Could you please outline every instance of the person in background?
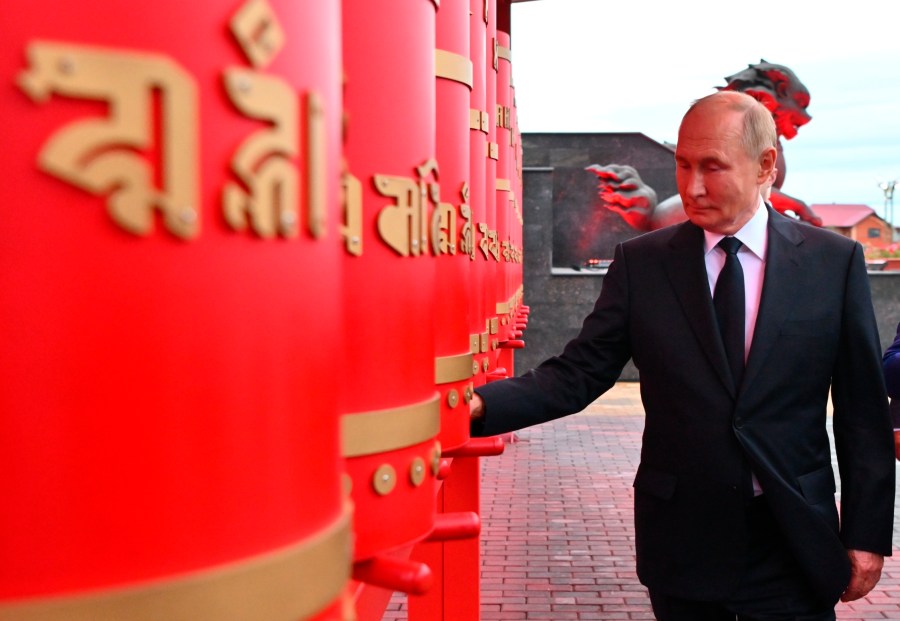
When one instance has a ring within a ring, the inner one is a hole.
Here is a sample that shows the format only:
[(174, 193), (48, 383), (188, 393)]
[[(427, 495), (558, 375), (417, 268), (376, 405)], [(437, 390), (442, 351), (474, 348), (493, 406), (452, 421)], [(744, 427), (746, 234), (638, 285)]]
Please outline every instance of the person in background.
[[(761, 192), (771, 179), (776, 160), (776, 133), (771, 113), (755, 99), (740, 92), (722, 91), (696, 101), (682, 119), (675, 153), (677, 186), (689, 220), (618, 244), (595, 307), (563, 352), (522, 375), (479, 387), (469, 406), (473, 436), (500, 434), (579, 412), (614, 385), (629, 358), (638, 367), (645, 418), (641, 459), (633, 485), (637, 572), (659, 621), (834, 621), (836, 601), (863, 598), (879, 580), (884, 557), (891, 554), (894, 494), (894, 456), (879, 340), (861, 245), (853, 240), (781, 215), (763, 202)], [(826, 420), (830, 392), (834, 406), (833, 429), (841, 479), (840, 517)]]
[(890, 408), (894, 434), (895, 457), (900, 461), (900, 324), (898, 324), (896, 335), (893, 342), (885, 351), (883, 357), (883, 370), (888, 394), (890, 398)]

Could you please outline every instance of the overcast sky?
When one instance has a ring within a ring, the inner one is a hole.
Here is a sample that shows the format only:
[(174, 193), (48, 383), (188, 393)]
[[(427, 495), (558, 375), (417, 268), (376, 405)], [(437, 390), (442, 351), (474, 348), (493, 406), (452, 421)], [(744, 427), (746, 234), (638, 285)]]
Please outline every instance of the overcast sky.
[[(813, 118), (793, 140), (783, 141), (787, 173), (782, 191), (810, 203), (863, 203), (882, 213), (885, 196), (878, 181), (900, 180), (900, 2), (893, 0), (810, 1), (792, 0), (764, 3), (734, 3), (717, 0), (631, 0), (623, 3), (604, 0), (537, 0), (512, 4), (512, 42), (513, 78), (521, 132), (641, 132), (660, 142), (676, 143), (678, 123), (690, 102), (726, 84), (724, 78), (762, 59), (791, 68), (812, 94), (808, 111)], [(895, 221), (900, 222), (900, 186), (895, 194)]]

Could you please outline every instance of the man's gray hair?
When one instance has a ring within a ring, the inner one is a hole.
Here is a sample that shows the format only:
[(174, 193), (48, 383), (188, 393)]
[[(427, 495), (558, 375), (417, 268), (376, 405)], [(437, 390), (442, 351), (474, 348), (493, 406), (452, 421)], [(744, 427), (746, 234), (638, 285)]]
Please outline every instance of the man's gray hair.
[(743, 113), (743, 130), (741, 142), (746, 153), (751, 157), (756, 158), (760, 156), (764, 150), (777, 145), (777, 133), (772, 113), (760, 102), (746, 93), (735, 91), (719, 91), (694, 101), (688, 110), (685, 117), (698, 107), (703, 107), (707, 105), (718, 105), (737, 112)]

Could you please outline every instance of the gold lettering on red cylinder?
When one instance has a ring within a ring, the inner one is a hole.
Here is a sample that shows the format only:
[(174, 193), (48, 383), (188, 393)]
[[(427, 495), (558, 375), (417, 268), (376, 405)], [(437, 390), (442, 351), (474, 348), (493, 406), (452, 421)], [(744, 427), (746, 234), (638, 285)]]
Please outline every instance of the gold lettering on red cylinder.
[(265, 0), (249, 0), (238, 10), (231, 21), (231, 30), (254, 70), (235, 67), (224, 70), (224, 84), (230, 100), (241, 113), (250, 118), (264, 122), (266, 127), (256, 131), (244, 140), (232, 158), (231, 169), (242, 183), (228, 182), (223, 189), (222, 208), (226, 220), (234, 230), (246, 230), (248, 223), (260, 237), (270, 238), (280, 233), (284, 237), (297, 237), (299, 230), (298, 206), (299, 200), (299, 174), (294, 161), (299, 154), (298, 125), (299, 98), (291, 86), (282, 78), (264, 74), (256, 70), (268, 66), (284, 45), (284, 35), (273, 11)]
[(298, 233), (298, 171), (290, 159), (298, 155), (298, 105), (297, 96), (288, 84), (280, 78), (265, 75), (249, 70), (232, 68), (225, 71), (225, 85), (231, 101), (245, 116), (266, 122), (266, 128), (257, 130), (240, 145), (232, 160), (232, 170), (247, 190), (233, 181), (226, 184), (222, 199), (225, 218), (235, 230), (245, 230), (248, 219), (255, 233), (269, 239), (279, 233), (285, 237), (295, 237)]
[[(429, 199), (436, 208), (440, 202), (440, 188), (437, 182), (438, 174), (438, 164), (432, 157), (420, 166), (416, 168), (418, 175), (418, 180), (420, 191), (420, 207), (422, 211), (421, 228), (419, 229), (422, 252), (424, 253), (427, 243), (428, 229), (426, 225), (427, 221), (428, 205)], [(430, 175), (433, 180), (427, 183), (425, 181)]]
[(470, 260), (475, 260), (475, 255), (474, 232), (472, 222), (472, 208), (468, 205), (469, 195), (469, 189), (468, 184), (464, 182), (461, 191), (463, 202), (460, 206), (460, 213), (465, 222), (461, 229), (459, 241), (459, 247), (462, 254), (469, 256)]
[(374, 179), (376, 190), (383, 195), (393, 197), (396, 201), (394, 206), (386, 207), (378, 215), (378, 231), (383, 240), (392, 248), (403, 256), (420, 255), (422, 250), (418, 232), (420, 228), (423, 217), (418, 184), (414, 180), (403, 177), (394, 177), (375, 174)]
[(362, 190), (360, 181), (348, 171), (344, 170), (341, 177), (341, 202), (343, 206), (344, 218), (344, 223), (341, 228), (341, 234), (344, 240), (346, 251), (355, 256), (361, 256), (363, 251), (362, 228)]
[(246, 55), (254, 67), (262, 67), (268, 65), (282, 48), (285, 41), (284, 33), (271, 7), (266, 0), (249, 0), (236, 12), (231, 21), (230, 26), (232, 32)]
[(461, 229), (460, 238), (460, 249), (463, 254), (469, 256), (470, 260), (475, 260), (475, 254), (474, 231), (472, 221), (472, 211), (469, 205), (464, 205), (461, 205), (461, 214), (465, 222)]
[(308, 219), (307, 226), (310, 233), (314, 238), (321, 238), (325, 234), (327, 209), (326, 182), (327, 173), (325, 163), (327, 156), (327, 142), (325, 122), (324, 105), (322, 98), (318, 93), (310, 92), (307, 96), (306, 116), (307, 120), (307, 189)]
[[(448, 203), (440, 202), (432, 215), (432, 240), (434, 255), (447, 254), (455, 255), (457, 251), (457, 210), (455, 205)], [(467, 183), (463, 182), (460, 189), (460, 196), (464, 202), (460, 206), (460, 211), (464, 212), (469, 207), (464, 203), (468, 201), (469, 192)]]
[(510, 242), (509, 249), (510, 247), (510, 261), (516, 263), (521, 263), (523, 253), (522, 249), (515, 245)]
[(457, 214), (456, 207), (451, 203), (440, 202), (432, 215), (432, 248), (435, 255), (446, 254), (456, 254), (457, 245), (452, 241), (456, 238), (456, 224)]
[(429, 201), (438, 207), (440, 194), (439, 184), (436, 182), (438, 171), (437, 161), (430, 159), (416, 169), (419, 179), (414, 179), (376, 174), (373, 178), (376, 190), (382, 195), (394, 198), (395, 204), (384, 207), (378, 214), (377, 225), (380, 236), (390, 247), (403, 256), (418, 256), (427, 254), (429, 231), (428, 205)]
[(488, 229), (487, 224), (483, 223), (479, 223), (478, 226), (479, 232), (481, 232), (482, 236), (481, 240), (479, 242), (479, 248), (482, 252), (485, 258), (489, 258), (490, 251), (489, 250), (489, 246)]
[(478, 245), (487, 260), (493, 257), (495, 261), (499, 261), (500, 251), (497, 232), (489, 229), (486, 223), (479, 223), (478, 228), (482, 235)]
[[(29, 66), (19, 77), (18, 86), (35, 101), (44, 104), (53, 93), (68, 97), (103, 101), (108, 104), (108, 118), (75, 121), (51, 136), (38, 154), (38, 165), (44, 171), (94, 195), (107, 194), (106, 206), (111, 218), (124, 230), (137, 235), (147, 235), (153, 227), (153, 209), (161, 211), (165, 228), (181, 238), (194, 238), (200, 231), (197, 180), (197, 95), (194, 80), (169, 58), (161, 55), (49, 42), (34, 42), (27, 47)], [(152, 163), (139, 153), (153, 148), (159, 152), (161, 187), (157, 187)], [(152, 125), (154, 101), (160, 101), (160, 133)], [(153, 144), (156, 134), (160, 134), (160, 144)]]

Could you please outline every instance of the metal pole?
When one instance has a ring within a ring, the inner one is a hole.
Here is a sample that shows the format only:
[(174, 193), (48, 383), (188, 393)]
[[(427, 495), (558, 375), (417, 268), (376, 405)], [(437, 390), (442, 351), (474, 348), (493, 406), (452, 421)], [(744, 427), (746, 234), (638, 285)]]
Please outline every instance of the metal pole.
[(891, 233), (891, 241), (892, 243), (896, 241), (896, 233), (894, 223), (894, 211), (893, 196), (895, 188), (900, 185), (900, 181), (896, 180), (892, 180), (892, 181), (880, 182), (879, 187), (883, 190), (885, 199), (884, 208), (884, 212), (889, 224)]

